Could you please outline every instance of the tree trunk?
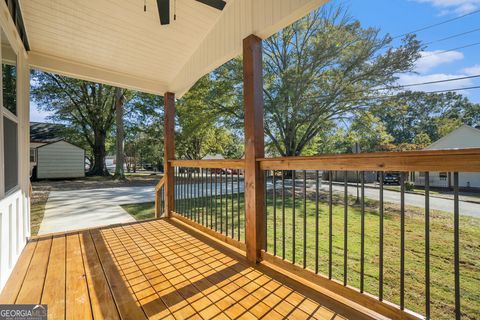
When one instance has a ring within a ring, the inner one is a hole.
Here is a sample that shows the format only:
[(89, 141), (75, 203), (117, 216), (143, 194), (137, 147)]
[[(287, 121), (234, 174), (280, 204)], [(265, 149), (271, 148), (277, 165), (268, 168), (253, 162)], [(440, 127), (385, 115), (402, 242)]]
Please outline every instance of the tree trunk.
[(115, 93), (116, 120), (116, 161), (115, 178), (120, 179), (125, 179), (124, 162), (125, 164), (124, 147), (124, 135), (125, 137), (123, 117), (124, 111), (124, 96), (122, 91), (120, 88), (116, 88)]
[(105, 164), (106, 149), (105, 145), (106, 137), (106, 132), (102, 130), (95, 130), (94, 133), (94, 141), (93, 152), (94, 164), (89, 173), (89, 175), (94, 176), (108, 176), (109, 174)]

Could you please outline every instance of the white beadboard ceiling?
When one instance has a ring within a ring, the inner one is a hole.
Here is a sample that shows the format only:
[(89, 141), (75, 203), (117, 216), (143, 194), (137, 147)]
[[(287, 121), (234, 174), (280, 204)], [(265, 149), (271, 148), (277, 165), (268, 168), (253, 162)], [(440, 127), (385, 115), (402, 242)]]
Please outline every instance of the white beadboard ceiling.
[(172, 92), (181, 97), (199, 78), (242, 52), (242, 40), (251, 34), (266, 38), (322, 5), (328, 0), (226, 0), (227, 5), (222, 12), (193, 0), (177, 0), (177, 21), (173, 20), (173, 0), (171, 0), (171, 23), (167, 26), (160, 25), (156, 0), (146, 0), (147, 12), (143, 11), (144, 0), (19, 0), (30, 46), (29, 63), (34, 68), (79, 78), (157, 94)]

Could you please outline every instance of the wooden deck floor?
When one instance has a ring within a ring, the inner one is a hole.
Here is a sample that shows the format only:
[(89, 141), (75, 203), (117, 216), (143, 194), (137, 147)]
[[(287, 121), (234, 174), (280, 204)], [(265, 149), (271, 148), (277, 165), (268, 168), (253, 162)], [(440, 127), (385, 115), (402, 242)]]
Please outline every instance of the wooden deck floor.
[(41, 303), (48, 304), (49, 319), (253, 319), (257, 318), (274, 319), (338, 319), (343, 317), (332, 311), (331, 302), (324, 303), (320, 296), (309, 294), (309, 289), (294, 281), (286, 281), (284, 276), (274, 271), (268, 272), (250, 266), (241, 255), (209, 238), (198, 234), (179, 222), (163, 220), (159, 220), (34, 239), (28, 243), (14, 271), (0, 297), (0, 303)]

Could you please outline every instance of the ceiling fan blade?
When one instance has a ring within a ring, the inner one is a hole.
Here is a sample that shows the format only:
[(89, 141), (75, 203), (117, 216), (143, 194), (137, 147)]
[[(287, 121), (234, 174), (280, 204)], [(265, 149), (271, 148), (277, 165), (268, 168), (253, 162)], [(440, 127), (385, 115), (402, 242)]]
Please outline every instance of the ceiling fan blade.
[(223, 10), (226, 4), (226, 2), (222, 0), (195, 0), (204, 4), (212, 7), (219, 10)]
[(157, 6), (158, 8), (161, 25), (168, 25), (170, 22), (170, 0), (157, 0)]

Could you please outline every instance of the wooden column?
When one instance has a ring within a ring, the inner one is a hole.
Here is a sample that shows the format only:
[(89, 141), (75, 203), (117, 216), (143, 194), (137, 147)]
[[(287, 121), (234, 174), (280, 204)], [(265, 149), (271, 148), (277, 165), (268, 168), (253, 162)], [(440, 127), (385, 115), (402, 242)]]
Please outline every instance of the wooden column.
[(264, 175), (255, 159), (264, 157), (264, 113), (263, 90), (262, 61), (262, 40), (253, 34), (243, 40), (243, 65), (244, 87), (245, 131), (245, 194), (246, 226), (246, 245), (247, 257), (249, 261), (255, 263), (259, 261), (261, 257), (260, 253), (264, 242)]
[(165, 192), (165, 215), (170, 218), (174, 209), (174, 171), (172, 166), (169, 162), (169, 160), (174, 160), (175, 143), (174, 134), (175, 99), (175, 94), (173, 93), (167, 92), (164, 97), (164, 103), (165, 107), (164, 116), (164, 163), (165, 185), (164, 184)]

